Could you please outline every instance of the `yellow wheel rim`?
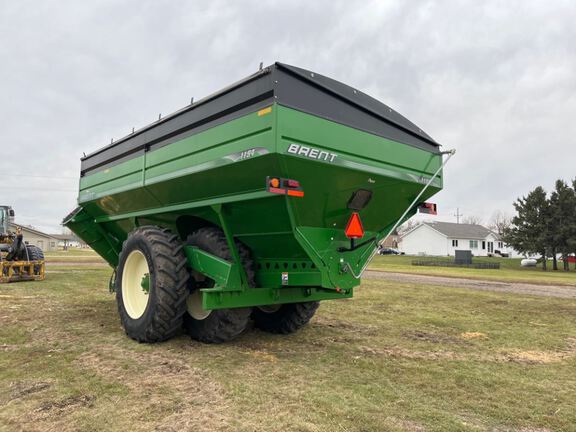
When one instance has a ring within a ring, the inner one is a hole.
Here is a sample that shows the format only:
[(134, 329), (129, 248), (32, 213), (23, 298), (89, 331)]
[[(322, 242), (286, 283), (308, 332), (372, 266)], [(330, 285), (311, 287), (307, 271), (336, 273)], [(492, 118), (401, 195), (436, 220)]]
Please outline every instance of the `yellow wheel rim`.
[(189, 314), (193, 318), (197, 320), (202, 320), (207, 318), (210, 314), (212, 310), (207, 310), (203, 308), (202, 303), (202, 292), (199, 290), (195, 290), (192, 294), (188, 296), (187, 301), (187, 310)]
[(144, 313), (148, 304), (149, 294), (149, 268), (146, 258), (142, 252), (138, 250), (134, 250), (129, 255), (125, 262), (122, 274), (122, 296), (124, 308), (129, 316), (134, 319), (140, 318)]

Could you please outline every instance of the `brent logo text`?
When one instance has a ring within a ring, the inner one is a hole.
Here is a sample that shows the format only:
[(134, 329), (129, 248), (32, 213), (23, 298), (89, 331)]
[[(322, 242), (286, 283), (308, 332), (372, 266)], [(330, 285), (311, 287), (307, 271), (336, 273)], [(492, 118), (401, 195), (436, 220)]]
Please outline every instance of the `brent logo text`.
[(336, 154), (301, 145), (293, 143), (291, 143), (287, 151), (289, 153), (301, 156), (304, 156), (312, 159), (321, 160), (329, 162), (333, 162), (338, 155)]

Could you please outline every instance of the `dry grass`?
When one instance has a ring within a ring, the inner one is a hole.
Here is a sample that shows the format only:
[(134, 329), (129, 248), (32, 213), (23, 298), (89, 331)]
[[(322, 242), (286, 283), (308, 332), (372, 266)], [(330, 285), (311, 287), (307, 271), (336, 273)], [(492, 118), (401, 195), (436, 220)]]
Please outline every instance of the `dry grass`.
[(44, 253), (48, 267), (50, 264), (61, 265), (69, 263), (75, 264), (78, 263), (86, 263), (107, 265), (103, 259), (91, 249), (68, 249), (70, 250), (48, 251)]
[(575, 431), (576, 413), (573, 407), (576, 390), (576, 301), (474, 291), (367, 280), (352, 300), (325, 302), (308, 328), (291, 336), (275, 336), (251, 329), (232, 343), (216, 346), (199, 344), (182, 335), (164, 344), (144, 345), (129, 340), (120, 328), (113, 296), (107, 293), (108, 268), (60, 268), (41, 283), (24, 283), (0, 286), (0, 430), (5, 431), (331, 431)]

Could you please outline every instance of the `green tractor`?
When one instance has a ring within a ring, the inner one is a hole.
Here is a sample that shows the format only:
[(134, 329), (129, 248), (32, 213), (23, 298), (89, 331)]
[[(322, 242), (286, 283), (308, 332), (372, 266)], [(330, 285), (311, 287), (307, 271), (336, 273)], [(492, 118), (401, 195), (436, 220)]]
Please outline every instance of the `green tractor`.
[(44, 256), (42, 250), (36, 246), (26, 244), (23, 238), (21, 227), (17, 227), (15, 232), (10, 231), (10, 223), (12, 223), (15, 215), (14, 210), (8, 206), (0, 206), (0, 283), (16, 282), (23, 281), (37, 281), (45, 279), (45, 267)]
[(242, 332), (251, 318), (259, 329), (275, 333), (292, 333), (310, 321), (321, 301), (351, 298), (363, 272), (379, 245), (398, 225), (419, 211), (435, 212), (435, 206), (425, 201), (443, 188), (442, 168), (453, 152), (441, 152), (438, 143), (411, 122), (387, 106), (356, 89), (316, 73), (277, 62), (211, 96), (204, 98), (81, 159), (79, 205), (63, 222), (116, 269), (111, 285), (115, 291), (122, 324), (129, 337), (142, 342), (166, 341), (183, 326), (194, 339), (209, 343), (226, 342)]

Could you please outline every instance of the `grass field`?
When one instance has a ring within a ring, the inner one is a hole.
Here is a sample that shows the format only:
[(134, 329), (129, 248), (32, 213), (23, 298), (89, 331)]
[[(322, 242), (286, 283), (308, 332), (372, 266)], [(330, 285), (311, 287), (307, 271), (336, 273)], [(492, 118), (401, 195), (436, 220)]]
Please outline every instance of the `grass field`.
[[(521, 282), (553, 285), (576, 285), (576, 271), (574, 271), (574, 264), (570, 265), (571, 271), (567, 272), (562, 270), (554, 271), (550, 270), (544, 272), (540, 264), (535, 268), (525, 268), (520, 266), (521, 259), (474, 257), (472, 262), (499, 262), (501, 265), (500, 269), (477, 269), (444, 267), (412, 266), (412, 261), (421, 257), (394, 255), (387, 255), (383, 256), (376, 256), (368, 268), (375, 270), (405, 273), (466, 278), (515, 282)], [(549, 270), (553, 264), (549, 262)]]
[(44, 253), (46, 257), (77, 257), (81, 256), (94, 257), (98, 257), (95, 251), (91, 249), (71, 248), (67, 249), (69, 250), (45, 251)]
[(47, 263), (93, 263), (105, 263), (105, 261), (91, 249), (71, 249), (67, 250), (49, 251), (44, 252)]
[(137, 344), (126, 337), (119, 326), (114, 297), (106, 291), (110, 270), (104, 267), (51, 267), (45, 282), (0, 285), (0, 430), (5, 431), (474, 431), (512, 431), (535, 432), (576, 430), (576, 301), (394, 283), (371, 280), (364, 283), (354, 299), (324, 303), (309, 327), (291, 336), (275, 336), (252, 329), (230, 344), (212, 346), (199, 344), (182, 335), (169, 342), (156, 345)]

